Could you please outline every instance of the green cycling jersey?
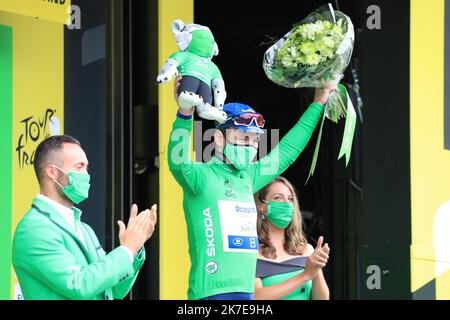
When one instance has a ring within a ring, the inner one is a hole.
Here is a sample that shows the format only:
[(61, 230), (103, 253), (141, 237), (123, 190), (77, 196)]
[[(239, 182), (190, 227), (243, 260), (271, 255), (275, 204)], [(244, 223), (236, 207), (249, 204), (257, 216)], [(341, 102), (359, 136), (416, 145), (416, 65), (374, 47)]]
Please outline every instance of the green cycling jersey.
[(207, 57), (203, 57), (191, 52), (187, 51), (179, 51), (181, 52), (176, 52), (171, 55), (170, 58), (176, 60), (178, 64), (179, 75), (184, 76), (192, 76), (199, 79), (203, 82), (211, 88), (213, 80), (218, 79), (222, 79), (222, 77), (219, 69), (211, 59)]
[(323, 113), (323, 106), (313, 102), (294, 126), (268, 155), (255, 162), (245, 171), (239, 171), (215, 157), (206, 163), (194, 162), (189, 158), (189, 147), (193, 120), (176, 117), (170, 137), (168, 152), (169, 168), (174, 177), (183, 189), (183, 206), (186, 220), (191, 264), (189, 279), (188, 299), (198, 299), (219, 294), (236, 292), (253, 293), (256, 264), (258, 253), (258, 239), (256, 231), (257, 213), (253, 194), (266, 185), (283, 172), (295, 161), (308, 142)]

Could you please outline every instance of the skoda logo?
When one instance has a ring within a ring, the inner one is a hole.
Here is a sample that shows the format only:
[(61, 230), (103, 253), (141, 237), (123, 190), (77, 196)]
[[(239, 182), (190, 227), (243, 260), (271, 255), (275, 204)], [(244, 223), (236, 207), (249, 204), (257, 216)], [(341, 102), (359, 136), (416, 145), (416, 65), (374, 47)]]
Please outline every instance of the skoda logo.
[(218, 270), (218, 266), (216, 262), (212, 261), (211, 261), (207, 263), (205, 267), (206, 272), (210, 274), (214, 274)]
[(233, 244), (238, 247), (242, 246), (243, 245), (243, 241), (242, 238), (237, 238), (233, 239)]

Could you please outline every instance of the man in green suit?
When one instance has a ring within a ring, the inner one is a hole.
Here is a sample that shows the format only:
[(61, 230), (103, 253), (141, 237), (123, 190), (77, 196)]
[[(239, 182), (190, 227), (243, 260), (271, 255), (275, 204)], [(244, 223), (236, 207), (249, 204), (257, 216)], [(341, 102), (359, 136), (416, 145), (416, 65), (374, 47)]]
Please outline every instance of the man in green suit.
[(86, 299), (107, 300), (124, 298), (130, 290), (145, 259), (144, 243), (152, 236), (156, 222), (156, 205), (138, 214), (137, 205), (132, 206), (128, 226), (118, 220), (120, 245), (108, 254), (103, 250), (93, 230), (80, 220), (81, 210), (74, 206), (88, 197), (90, 176), (87, 172), (88, 161), (85, 153), (76, 139), (67, 135), (49, 137), (40, 144), (35, 152), (34, 167), (40, 187), (40, 194), (36, 196), (30, 209), (19, 223), (14, 234), (12, 258), (14, 267), (25, 299)]

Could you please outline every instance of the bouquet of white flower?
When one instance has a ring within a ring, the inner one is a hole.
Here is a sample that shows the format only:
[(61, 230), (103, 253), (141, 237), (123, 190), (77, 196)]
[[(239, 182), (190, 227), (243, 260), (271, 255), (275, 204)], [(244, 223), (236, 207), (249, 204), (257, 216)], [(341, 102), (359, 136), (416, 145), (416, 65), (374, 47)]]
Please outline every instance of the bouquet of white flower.
[[(354, 43), (354, 32), (353, 25), (349, 17), (340, 11), (335, 11), (330, 3), (317, 9), (294, 26), (291, 30), (268, 49), (264, 54), (263, 67), (268, 78), (279, 85), (290, 88), (309, 87), (320, 88), (330, 84), (338, 84), (343, 77), (343, 73), (350, 62)], [(325, 116), (336, 123), (343, 117), (347, 117), (339, 159), (345, 154), (347, 166), (350, 157), (351, 147), (356, 121), (356, 115), (345, 87), (339, 84), (339, 92), (331, 93), (325, 107), (324, 117), (322, 121), (318, 138), (308, 179), (313, 174), (317, 158)]]

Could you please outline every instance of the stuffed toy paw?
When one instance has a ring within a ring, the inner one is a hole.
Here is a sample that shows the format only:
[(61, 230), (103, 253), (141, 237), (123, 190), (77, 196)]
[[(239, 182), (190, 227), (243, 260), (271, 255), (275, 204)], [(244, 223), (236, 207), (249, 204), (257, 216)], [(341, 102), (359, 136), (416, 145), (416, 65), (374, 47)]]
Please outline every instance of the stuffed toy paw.
[(186, 26), (182, 20), (174, 20), (171, 25), (171, 28), (178, 46), (179, 50), (171, 55), (166, 62), (157, 77), (157, 83), (163, 83), (169, 81), (174, 77), (178, 75), (182, 76), (178, 89), (178, 104), (181, 109), (189, 109), (195, 106), (199, 116), (205, 119), (218, 121), (220, 124), (226, 120), (226, 113), (222, 110), (226, 97), (225, 85), (219, 69), (212, 61), (212, 57), (218, 54), (218, 47), (215, 41), (212, 33), (208, 27), (196, 24), (187, 24)]
[(173, 59), (169, 59), (164, 66), (160, 73), (157, 77), (157, 82), (159, 83), (163, 83), (168, 81), (173, 78), (173, 77), (178, 75), (178, 71), (177, 67), (178, 63)]

